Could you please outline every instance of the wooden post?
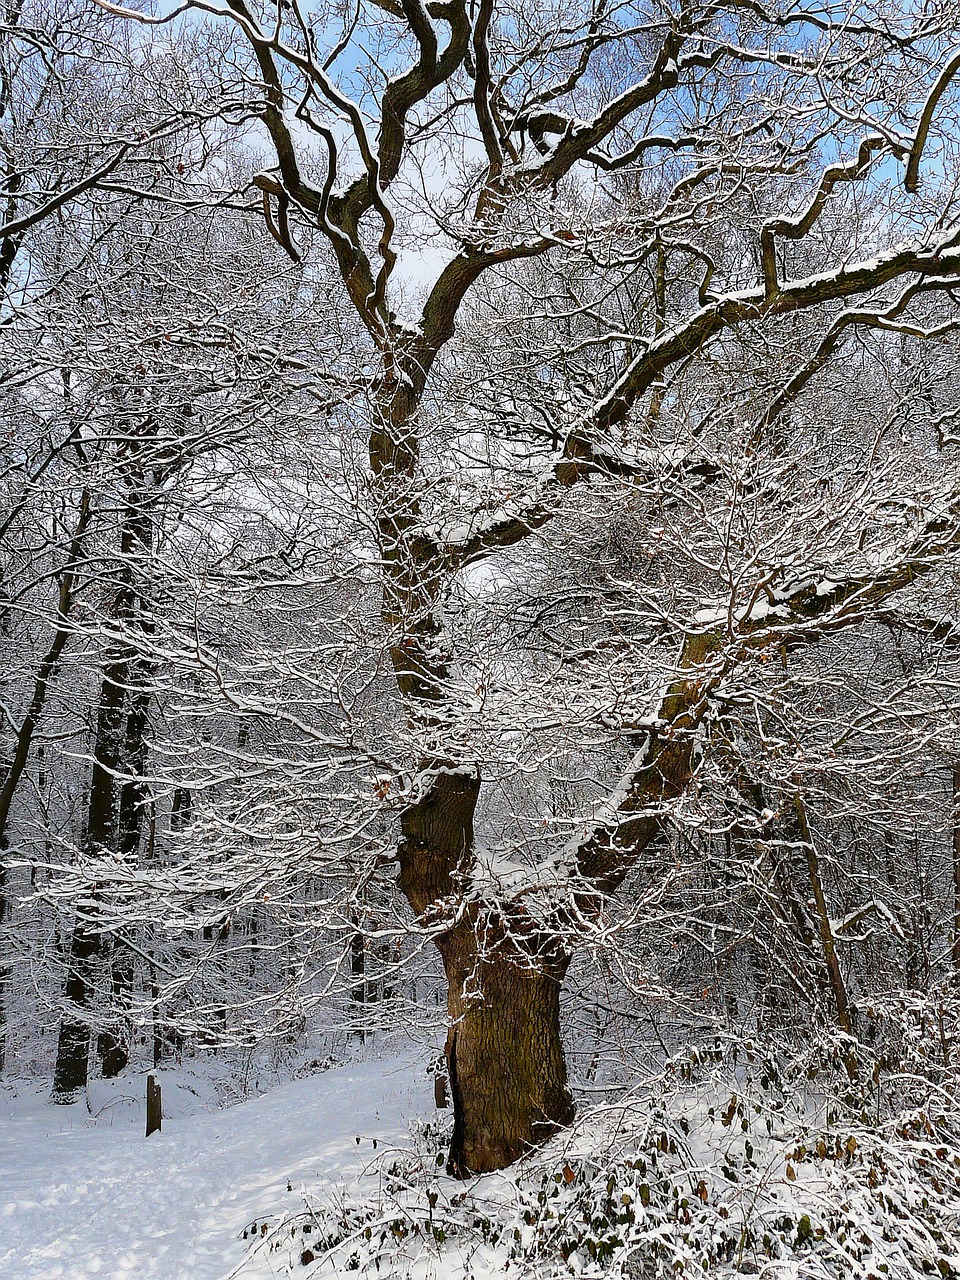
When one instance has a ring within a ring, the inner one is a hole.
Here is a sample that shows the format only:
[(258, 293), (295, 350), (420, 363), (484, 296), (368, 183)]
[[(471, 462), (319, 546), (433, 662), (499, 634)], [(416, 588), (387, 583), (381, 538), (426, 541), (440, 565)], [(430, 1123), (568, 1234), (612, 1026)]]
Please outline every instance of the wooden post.
[(161, 1088), (153, 1074), (147, 1075), (146, 1088), (146, 1137), (150, 1136), (153, 1132), (161, 1130), (162, 1113), (161, 1096)]

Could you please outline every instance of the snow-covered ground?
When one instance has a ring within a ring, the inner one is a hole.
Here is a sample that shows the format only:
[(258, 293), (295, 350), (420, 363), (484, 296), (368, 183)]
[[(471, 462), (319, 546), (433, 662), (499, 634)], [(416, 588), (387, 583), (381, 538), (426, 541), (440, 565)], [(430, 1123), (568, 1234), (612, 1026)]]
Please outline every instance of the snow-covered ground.
[(455, 1182), (442, 1170), (444, 1145), (423, 1052), (352, 1063), (282, 1085), (252, 1100), (218, 1110), (210, 1073), (163, 1073), (164, 1131), (144, 1139), (144, 1076), (92, 1086), (88, 1106), (54, 1107), (37, 1085), (0, 1088), (0, 1280), (325, 1280), (356, 1274), (381, 1280), (571, 1280), (616, 1280), (639, 1275), (668, 1280), (680, 1270), (692, 1280), (723, 1280), (750, 1274), (770, 1280), (914, 1280), (931, 1274), (960, 1278), (960, 1151), (955, 1142), (955, 1106), (948, 1094), (916, 1094), (916, 1081), (903, 1080), (905, 1110), (880, 1124), (836, 1104), (829, 1092), (753, 1078), (745, 1066), (695, 1062), (688, 1073), (663, 1073), (585, 1111), (578, 1123), (505, 1172)]
[(409, 1121), (432, 1114), (432, 1091), (423, 1069), (404, 1059), (352, 1064), (278, 1087), (265, 1095), (220, 1111), (191, 1091), (189, 1078), (162, 1074), (165, 1117), (162, 1131), (144, 1139), (144, 1076), (135, 1077), (91, 1096), (92, 1115), (86, 1105), (54, 1106), (36, 1089), (0, 1090), (0, 1279), (5, 1280), (176, 1280), (265, 1280), (275, 1274), (264, 1255), (251, 1256), (243, 1230), (303, 1207), (303, 1198), (353, 1180), (379, 1152), (404, 1137)]

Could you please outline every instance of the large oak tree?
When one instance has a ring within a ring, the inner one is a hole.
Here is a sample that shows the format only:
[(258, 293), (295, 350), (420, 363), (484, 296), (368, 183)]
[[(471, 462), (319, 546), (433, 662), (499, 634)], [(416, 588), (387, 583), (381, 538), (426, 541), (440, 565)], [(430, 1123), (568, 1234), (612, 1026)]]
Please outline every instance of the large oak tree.
[[(448, 1064), (456, 1115), (449, 1167), (459, 1175), (503, 1167), (573, 1118), (560, 1027), (560, 991), (577, 945), (601, 930), (615, 896), (697, 787), (707, 731), (737, 706), (736, 683), (760, 659), (880, 619), (956, 552), (957, 503), (948, 464), (879, 473), (867, 460), (875, 521), (854, 528), (821, 501), (757, 547), (748, 529), (783, 515), (818, 391), (855, 344), (947, 333), (960, 272), (955, 143), (958, 16), (954, 7), (736, 2), (513, 4), (492, 0), (366, 0), (337, 16), (303, 2), (188, 4), (233, 25), (246, 59), (224, 109), (272, 153), (250, 189), (272, 237), (296, 261), (307, 228), (327, 245), (363, 334), (350, 414), (366, 422), (366, 480), (356, 491), (372, 535), (384, 641), (417, 769), (379, 793), (396, 817), (399, 884), (421, 928), (433, 932), (449, 980)], [(533, 554), (563, 555), (563, 528), (582, 534), (584, 514), (605, 502), (641, 521), (640, 540), (667, 573), (626, 621), (598, 623), (574, 653), (568, 631), (550, 679), (576, 669), (583, 697), (570, 750), (588, 757), (605, 729), (607, 760), (621, 760), (607, 796), (524, 862), (494, 868), (477, 833), (488, 787), (501, 785), (495, 746), (518, 724), (536, 739), (563, 699), (531, 686), (550, 680), (531, 666), (522, 714), (471, 673), (472, 651), (451, 607)], [(686, 520), (687, 563), (657, 550), (678, 507)], [(793, 820), (810, 839), (798, 782)], [(832, 941), (825, 905), (819, 914), (827, 959)], [(126, 15), (148, 25), (172, 21), (163, 13)], [(834, 964), (838, 1015), (850, 1025)], [(836, 493), (856, 489), (855, 467)]]

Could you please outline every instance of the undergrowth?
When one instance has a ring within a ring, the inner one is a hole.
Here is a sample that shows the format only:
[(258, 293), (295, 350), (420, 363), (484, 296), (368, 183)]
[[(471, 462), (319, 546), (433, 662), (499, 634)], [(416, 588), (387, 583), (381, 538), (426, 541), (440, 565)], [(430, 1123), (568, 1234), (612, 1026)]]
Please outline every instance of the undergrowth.
[[(872, 1009), (872, 1048), (841, 1038), (820, 1041), (798, 1053), (750, 1042), (733, 1048), (720, 1042), (688, 1047), (616, 1103), (587, 1110), (573, 1128), (504, 1173), (458, 1183), (444, 1173), (444, 1133), (434, 1124), (418, 1126), (408, 1149), (379, 1158), (356, 1187), (331, 1200), (305, 1199), (303, 1211), (254, 1236), (278, 1273), (314, 1279), (343, 1275), (484, 1280), (486, 1276), (635, 1278), (639, 1280), (702, 1280), (745, 1275), (822, 1280), (913, 1280), (925, 1277), (960, 1278), (960, 1077), (950, 1061), (959, 1023), (925, 1002), (890, 998), (885, 1008)], [(926, 1035), (936, 1025), (943, 1038)]]

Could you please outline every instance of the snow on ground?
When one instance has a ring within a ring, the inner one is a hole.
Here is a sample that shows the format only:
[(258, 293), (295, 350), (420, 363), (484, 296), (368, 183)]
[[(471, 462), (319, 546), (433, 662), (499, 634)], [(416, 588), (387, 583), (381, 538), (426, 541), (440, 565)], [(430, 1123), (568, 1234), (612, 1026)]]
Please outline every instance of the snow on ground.
[(91, 1098), (94, 1115), (84, 1105), (54, 1106), (37, 1089), (0, 1090), (0, 1280), (227, 1280), (265, 1280), (275, 1274), (266, 1257), (250, 1258), (243, 1236), (245, 1227), (303, 1208), (303, 1196), (355, 1178), (383, 1147), (404, 1139), (409, 1121), (432, 1113), (431, 1089), (423, 1068), (406, 1059), (349, 1064), (277, 1088), (264, 1096), (221, 1110), (205, 1110), (184, 1076), (161, 1073), (165, 1107), (163, 1131), (144, 1139), (144, 1076), (133, 1077)]

